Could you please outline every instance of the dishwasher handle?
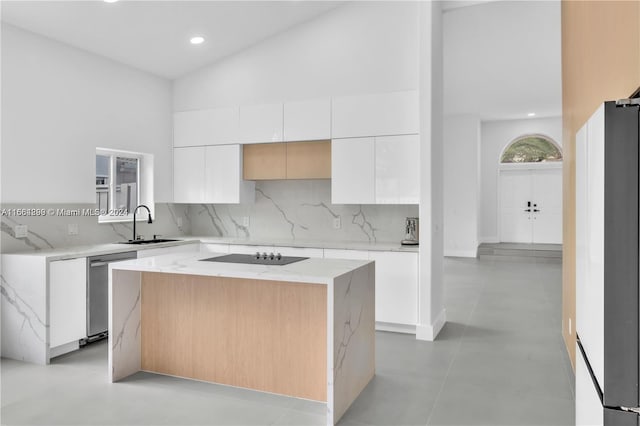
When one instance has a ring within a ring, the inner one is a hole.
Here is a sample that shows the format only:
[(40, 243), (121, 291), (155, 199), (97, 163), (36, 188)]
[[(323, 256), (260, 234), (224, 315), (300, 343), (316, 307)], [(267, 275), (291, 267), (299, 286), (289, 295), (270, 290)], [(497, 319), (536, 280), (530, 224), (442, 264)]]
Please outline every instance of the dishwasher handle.
[(108, 262), (100, 261), (93, 261), (90, 263), (90, 267), (97, 267), (104, 266), (108, 264)]

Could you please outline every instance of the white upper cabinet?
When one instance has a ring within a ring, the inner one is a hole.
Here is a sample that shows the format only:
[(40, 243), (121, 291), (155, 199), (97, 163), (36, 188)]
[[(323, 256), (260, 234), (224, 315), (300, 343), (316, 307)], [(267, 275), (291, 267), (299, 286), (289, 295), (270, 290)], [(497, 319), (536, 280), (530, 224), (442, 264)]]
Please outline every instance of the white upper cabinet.
[(375, 138), (350, 138), (348, 139), (332, 139), (331, 159), (332, 163), (332, 204), (375, 204)]
[(419, 135), (402, 135), (398, 136), (375, 137), (375, 196), (377, 204), (419, 204), (419, 180), (420, 176)]
[(284, 141), (325, 140), (331, 138), (331, 102), (329, 98), (284, 103)]
[(222, 144), (237, 143), (239, 136), (239, 108), (236, 106), (211, 109), (182, 112), (178, 112), (174, 114), (174, 147), (197, 146)]
[(255, 194), (255, 183), (251, 181), (244, 181), (242, 178), (242, 146), (238, 144), (230, 145), (212, 146), (206, 147), (205, 156), (205, 202), (210, 203), (237, 203), (253, 201)]
[(239, 121), (240, 143), (258, 143), (279, 142), (283, 142), (283, 103), (269, 104), (246, 106), (240, 106), (239, 111)]
[(418, 91), (406, 91), (382, 94), (362, 95), (338, 97), (332, 99), (332, 138), (340, 138), (410, 134), (419, 134)]
[(254, 188), (256, 183), (242, 180), (242, 147), (238, 144), (224, 145), (201, 147), (174, 148), (174, 203), (232, 203), (253, 202), (255, 195)]
[(174, 158), (174, 203), (200, 203), (204, 202), (205, 176), (205, 147), (187, 147), (183, 148), (174, 148), (173, 152)]

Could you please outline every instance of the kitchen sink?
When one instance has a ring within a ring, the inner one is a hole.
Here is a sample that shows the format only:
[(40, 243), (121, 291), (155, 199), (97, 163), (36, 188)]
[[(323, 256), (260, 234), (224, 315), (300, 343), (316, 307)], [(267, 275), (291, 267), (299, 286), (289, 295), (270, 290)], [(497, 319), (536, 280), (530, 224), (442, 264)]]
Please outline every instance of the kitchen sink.
[(120, 242), (118, 243), (125, 244), (134, 244), (138, 245), (147, 244), (151, 244), (167, 242), (180, 241), (176, 239), (151, 239), (149, 240), (131, 240), (124, 242)]

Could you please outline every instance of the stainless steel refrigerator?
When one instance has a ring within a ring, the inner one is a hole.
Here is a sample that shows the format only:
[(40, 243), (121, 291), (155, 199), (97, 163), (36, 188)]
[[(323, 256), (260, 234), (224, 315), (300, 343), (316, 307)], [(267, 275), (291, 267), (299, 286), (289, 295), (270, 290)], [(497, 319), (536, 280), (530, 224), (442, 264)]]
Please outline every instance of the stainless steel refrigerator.
[(603, 103), (576, 136), (576, 322), (574, 331), (571, 324), (564, 324), (570, 333), (576, 333), (578, 340), (576, 351), (576, 425), (638, 426), (640, 409), (639, 380), (639, 320), (640, 316), (639, 269), (639, 141), (639, 99)]

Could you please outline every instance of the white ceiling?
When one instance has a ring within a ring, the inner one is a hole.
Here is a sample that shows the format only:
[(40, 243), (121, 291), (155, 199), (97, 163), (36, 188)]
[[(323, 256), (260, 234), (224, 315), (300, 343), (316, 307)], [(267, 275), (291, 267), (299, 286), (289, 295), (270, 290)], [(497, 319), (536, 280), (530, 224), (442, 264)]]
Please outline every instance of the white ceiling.
[[(343, 3), (334, 1), (136, 1), (123, 0), (110, 4), (100, 1), (11, 1), (3, 0), (0, 4), (3, 21), (61, 42), (98, 54), (160, 76), (172, 79), (207, 65), (300, 23), (310, 20)], [(196, 34), (206, 36), (205, 44), (196, 46), (189, 44), (189, 38)]]
[(560, 1), (497, 1), (446, 10), (444, 14), (444, 104), (445, 114), (474, 114), (485, 120), (526, 118), (528, 112), (535, 112), (537, 117), (560, 116), (562, 112), (561, 65), (561, 34)]

